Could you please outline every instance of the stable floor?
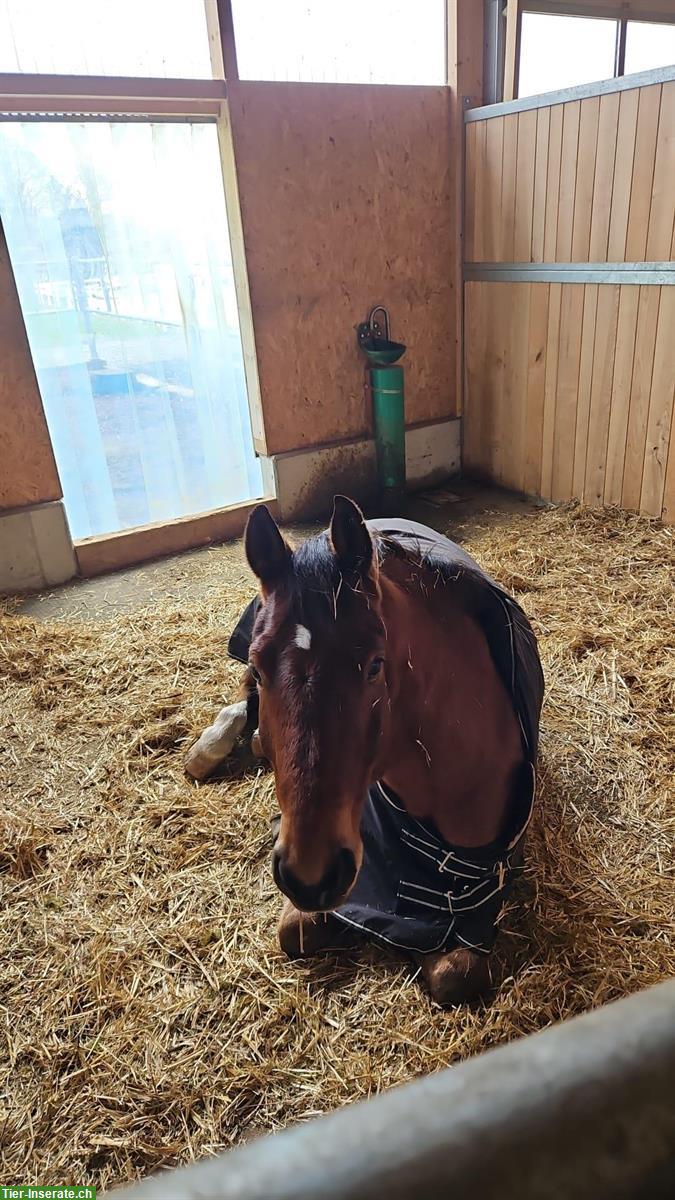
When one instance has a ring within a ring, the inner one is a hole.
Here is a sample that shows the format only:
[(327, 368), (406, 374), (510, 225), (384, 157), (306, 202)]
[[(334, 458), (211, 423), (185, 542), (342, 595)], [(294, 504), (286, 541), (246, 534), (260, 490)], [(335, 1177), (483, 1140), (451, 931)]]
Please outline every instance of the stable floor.
[(9, 605), (0, 616), (0, 959), (3, 963), (0, 1117), (4, 1176), (29, 1183), (55, 1177), (106, 1187), (211, 1153), (371, 1094), (675, 974), (673, 738), (673, 604), (675, 573), (673, 530), (622, 512), (537, 508), (504, 496), (461, 487), (462, 499), (437, 505), (416, 499), (410, 512), (462, 542), (519, 600), (534, 623), (546, 676), (538, 800), (527, 848), (526, 870), (504, 913), (493, 965), (494, 993), (484, 1005), (445, 1012), (431, 1005), (410, 962), (367, 946), (297, 964), (283, 958), (274, 937), (280, 903), (269, 872), (269, 821), (275, 811), (273, 779), (255, 764), (197, 786), (183, 774), (184, 752), (236, 686), (241, 668), (226, 657), (227, 638), (253, 587), (240, 542), (189, 554)]

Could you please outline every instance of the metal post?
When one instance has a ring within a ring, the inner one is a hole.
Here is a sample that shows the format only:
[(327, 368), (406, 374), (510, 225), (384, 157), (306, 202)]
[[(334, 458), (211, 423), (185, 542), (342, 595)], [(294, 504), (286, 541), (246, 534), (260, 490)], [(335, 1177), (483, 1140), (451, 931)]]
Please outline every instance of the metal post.
[(252, 1143), (223, 1156), (154, 1178), (128, 1191), (115, 1191), (115, 1200), (408, 1200), (436, 1200), (474, 1196), (487, 1200), (608, 1200), (627, 1198), (657, 1200), (675, 1195), (675, 980), (656, 987), (362, 1103), (350, 1106), (319, 1120)]

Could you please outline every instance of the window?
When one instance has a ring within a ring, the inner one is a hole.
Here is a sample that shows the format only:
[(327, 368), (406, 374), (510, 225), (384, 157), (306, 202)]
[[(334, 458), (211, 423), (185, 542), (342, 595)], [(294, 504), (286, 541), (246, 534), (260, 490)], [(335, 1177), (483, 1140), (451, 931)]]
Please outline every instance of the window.
[(241, 79), (341, 83), (417, 84), (442, 85), (446, 80), (445, 51), (445, 0), (389, 0), (383, 5), (371, 5), (359, 0), (232, 0), (239, 75)]
[(261, 468), (253, 448), (216, 125), (207, 123), (37, 122), (0, 124), (0, 208), (32, 354), (62, 484), (71, 534), (76, 538), (167, 520), (249, 500), (262, 494)]
[(212, 78), (205, 0), (0, 0), (0, 72), (198, 78)]
[[(524, 10), (520, 18), (520, 51), (518, 63), (518, 96), (525, 97), (661, 67), (675, 63), (675, 23), (606, 18), (591, 15), (592, 5), (575, 4), (576, 15), (562, 13), (554, 15), (537, 11), (537, 0), (524, 0)], [(589, 9), (589, 15), (578, 15), (585, 7)]]
[(636, 21), (627, 21), (625, 59), (625, 73), (628, 74), (675, 64), (675, 24), (651, 23)]
[(216, 0), (0, 0), (0, 63), (3, 105), (0, 115), (0, 213), (59, 473), (71, 532), (76, 539), (192, 515), (257, 498), (263, 493), (262, 470), (254, 451), (250, 408), (259, 402), (254, 356), (244, 354), (241, 331), (253, 343), (227, 113)]
[(613, 77), (615, 70), (617, 24), (615, 20), (524, 12), (522, 17), (518, 96), (524, 97)]

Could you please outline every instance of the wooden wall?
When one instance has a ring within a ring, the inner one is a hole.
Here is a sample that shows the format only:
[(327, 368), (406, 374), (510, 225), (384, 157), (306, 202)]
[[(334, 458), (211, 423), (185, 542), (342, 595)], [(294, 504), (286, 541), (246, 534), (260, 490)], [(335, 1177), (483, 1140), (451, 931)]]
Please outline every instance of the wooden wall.
[(4, 233), (0, 224), (0, 511), (59, 499), (62, 494), (18, 298)]
[(377, 302), (390, 310), (393, 337), (409, 345), (405, 360), (407, 420), (409, 424), (448, 417), (456, 413), (453, 195), (455, 154), (450, 133), (451, 94), (447, 88), (232, 82), (228, 88), (268, 454), (362, 436), (371, 432), (371, 409), (364, 393), (364, 369), (357, 351), (355, 327)]
[(464, 467), (517, 490), (560, 502), (576, 497), (590, 504), (615, 504), (675, 520), (675, 452), (669, 454), (675, 374), (675, 287), (587, 284), (474, 282), (465, 284), (467, 401), (464, 438)]
[[(675, 381), (675, 285), (536, 281), (532, 275), (523, 282), (479, 281), (465, 283), (465, 356), (464, 469), (521, 491), (560, 501), (577, 497), (590, 504), (618, 504), (675, 522), (675, 434), (672, 429)], [(471, 262), (526, 263), (649, 263), (675, 260), (675, 81), (610, 93), (472, 122), (467, 126), (466, 257)]]
[(673, 194), (675, 183), (675, 81), (470, 122), (466, 127), (467, 157), (465, 228), (465, 259), (474, 262), (582, 262), (663, 261), (675, 257)]

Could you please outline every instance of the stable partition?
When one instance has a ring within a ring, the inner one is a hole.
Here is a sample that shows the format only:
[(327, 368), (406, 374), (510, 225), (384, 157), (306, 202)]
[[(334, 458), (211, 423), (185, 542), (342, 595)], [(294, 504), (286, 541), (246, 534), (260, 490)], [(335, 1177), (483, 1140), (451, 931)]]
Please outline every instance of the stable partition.
[(464, 470), (524, 492), (559, 501), (578, 498), (589, 504), (618, 504), (654, 516), (675, 520), (675, 438), (671, 438), (675, 373), (675, 67), (468, 112), (466, 125)]

